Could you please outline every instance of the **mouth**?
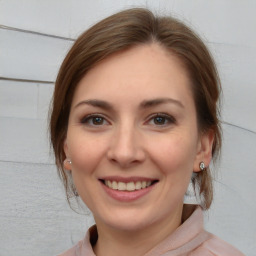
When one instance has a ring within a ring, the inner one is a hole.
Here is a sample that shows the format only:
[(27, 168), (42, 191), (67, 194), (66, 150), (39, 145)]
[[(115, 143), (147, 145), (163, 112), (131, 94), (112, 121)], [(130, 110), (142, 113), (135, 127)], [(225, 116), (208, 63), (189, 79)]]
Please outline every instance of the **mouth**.
[(106, 186), (111, 189), (114, 190), (131, 192), (141, 190), (148, 188), (158, 182), (158, 180), (149, 180), (131, 181), (127, 182), (114, 180), (104, 179), (99, 180)]

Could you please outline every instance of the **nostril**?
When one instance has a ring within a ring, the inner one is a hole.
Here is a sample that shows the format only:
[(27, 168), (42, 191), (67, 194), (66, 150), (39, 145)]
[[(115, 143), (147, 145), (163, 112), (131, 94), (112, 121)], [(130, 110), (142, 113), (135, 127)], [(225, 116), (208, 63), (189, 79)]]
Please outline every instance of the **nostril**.
[(145, 159), (145, 152), (143, 146), (140, 145), (140, 140), (136, 140), (134, 136), (134, 131), (130, 130), (126, 128), (125, 130), (120, 130), (119, 133), (115, 134), (115, 136), (112, 141), (112, 142), (109, 146), (107, 153), (107, 157), (112, 163), (116, 163), (120, 165), (121, 166), (127, 167), (131, 164), (133, 164), (141, 162)]

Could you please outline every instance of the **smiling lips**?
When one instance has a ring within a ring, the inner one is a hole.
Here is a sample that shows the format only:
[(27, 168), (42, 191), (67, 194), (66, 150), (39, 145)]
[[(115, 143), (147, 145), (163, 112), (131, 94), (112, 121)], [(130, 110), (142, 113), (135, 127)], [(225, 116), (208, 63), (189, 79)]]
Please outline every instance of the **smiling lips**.
[(108, 178), (100, 180), (102, 184), (104, 189), (109, 196), (116, 200), (124, 202), (128, 202), (136, 200), (142, 197), (150, 192), (158, 181), (159, 180), (148, 180), (144, 179), (136, 180), (131, 180), (121, 179)]

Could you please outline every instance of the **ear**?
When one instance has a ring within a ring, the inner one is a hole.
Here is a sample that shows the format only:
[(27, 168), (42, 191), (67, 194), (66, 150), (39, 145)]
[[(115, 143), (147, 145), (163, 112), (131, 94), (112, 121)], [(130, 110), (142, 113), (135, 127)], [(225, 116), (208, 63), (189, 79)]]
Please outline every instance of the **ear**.
[(63, 163), (64, 169), (66, 170), (70, 170), (70, 172), (72, 167), (71, 165), (72, 163), (70, 158), (68, 146), (67, 141), (67, 139), (65, 139), (63, 147), (66, 157), (66, 158)]
[(64, 152), (67, 158), (69, 158), (69, 151), (68, 146), (67, 139), (66, 137), (64, 141), (63, 148)]
[(197, 154), (194, 163), (194, 167), (193, 171), (196, 172), (200, 172), (201, 170), (199, 167), (200, 162), (204, 162), (205, 166), (208, 167), (211, 161), (212, 157), (212, 148), (214, 140), (214, 131), (212, 130), (208, 130), (208, 131), (201, 134), (199, 138), (198, 143)]

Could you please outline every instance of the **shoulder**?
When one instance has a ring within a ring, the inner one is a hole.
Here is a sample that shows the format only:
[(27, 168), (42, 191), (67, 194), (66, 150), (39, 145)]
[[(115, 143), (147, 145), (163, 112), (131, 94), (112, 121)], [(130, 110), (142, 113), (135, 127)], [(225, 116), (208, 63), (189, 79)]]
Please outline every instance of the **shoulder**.
[(244, 254), (234, 247), (228, 243), (224, 241), (218, 237), (212, 234), (207, 232), (209, 235), (209, 239), (208, 239), (201, 244), (198, 248), (191, 253), (191, 256), (197, 256), (201, 255), (206, 256), (231, 256), (229, 255), (236, 256), (245, 256)]
[(79, 252), (81, 247), (82, 241), (79, 241), (77, 244), (68, 250), (56, 256), (77, 256), (81, 254), (78, 254), (78, 250)]
[(62, 253), (57, 256), (85, 256), (83, 255), (90, 256), (95, 256), (91, 243), (95, 243), (94, 239), (98, 240), (97, 239), (97, 229), (95, 225), (94, 225), (87, 231), (86, 235), (83, 240), (80, 241), (74, 246), (65, 252)]

